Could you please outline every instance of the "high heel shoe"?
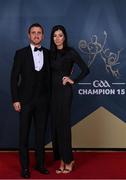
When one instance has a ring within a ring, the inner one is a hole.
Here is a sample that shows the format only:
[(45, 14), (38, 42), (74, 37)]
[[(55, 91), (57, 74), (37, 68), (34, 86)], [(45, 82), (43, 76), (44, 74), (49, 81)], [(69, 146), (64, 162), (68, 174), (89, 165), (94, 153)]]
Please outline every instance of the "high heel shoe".
[(65, 164), (64, 164), (63, 160), (61, 160), (59, 169), (56, 170), (56, 174), (61, 174), (63, 172)]
[(61, 168), (60, 168), (56, 170), (56, 174), (60, 174), (65, 170)]
[(66, 165), (66, 166), (62, 172), (63, 174), (67, 174), (73, 171), (73, 169), (75, 165), (75, 161), (73, 161), (68, 165)]

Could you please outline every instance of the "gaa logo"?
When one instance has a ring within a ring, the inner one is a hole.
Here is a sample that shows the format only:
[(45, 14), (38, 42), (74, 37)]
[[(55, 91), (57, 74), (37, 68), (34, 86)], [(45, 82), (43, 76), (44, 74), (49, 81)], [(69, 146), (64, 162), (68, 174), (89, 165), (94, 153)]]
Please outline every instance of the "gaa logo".
[(108, 81), (104, 80), (96, 80), (94, 81), (93, 82), (93, 87), (97, 88), (101, 87), (99, 88), (103, 88), (104, 86), (104, 88), (109, 87), (111, 86), (109, 85)]

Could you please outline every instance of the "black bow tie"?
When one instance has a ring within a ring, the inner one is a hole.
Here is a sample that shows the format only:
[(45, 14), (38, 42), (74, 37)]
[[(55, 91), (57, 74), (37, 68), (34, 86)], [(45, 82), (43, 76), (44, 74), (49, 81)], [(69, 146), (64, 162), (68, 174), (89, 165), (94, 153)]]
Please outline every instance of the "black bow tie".
[(35, 46), (34, 51), (42, 51), (42, 47), (38, 48), (36, 47)]

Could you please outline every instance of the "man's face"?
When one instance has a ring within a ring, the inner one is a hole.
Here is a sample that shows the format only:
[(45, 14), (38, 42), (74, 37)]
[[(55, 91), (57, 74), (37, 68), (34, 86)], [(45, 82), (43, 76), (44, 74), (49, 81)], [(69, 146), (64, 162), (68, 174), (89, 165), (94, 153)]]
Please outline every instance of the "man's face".
[(33, 45), (37, 46), (41, 45), (42, 40), (44, 39), (44, 35), (41, 28), (39, 27), (32, 27), (30, 31), (30, 33), (28, 33), (28, 36), (30, 41)]

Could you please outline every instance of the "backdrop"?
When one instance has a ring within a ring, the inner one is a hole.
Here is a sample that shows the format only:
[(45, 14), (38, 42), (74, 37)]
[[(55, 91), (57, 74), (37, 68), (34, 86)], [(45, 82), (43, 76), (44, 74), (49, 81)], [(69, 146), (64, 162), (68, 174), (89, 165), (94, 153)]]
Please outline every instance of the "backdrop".
[[(126, 75), (125, 67), (126, 69), (126, 20), (125, 22), (126, 13), (125, 9), (126, 3), (124, 0), (72, 0), (35, 0), (37, 1), (29, 0), (6, 0), (0, 2), (0, 149), (9, 149), (18, 148), (18, 113), (15, 113), (12, 107), (10, 92), (10, 73), (12, 66), (13, 59), (16, 49), (22, 48), (28, 44), (27, 33), (28, 26), (33, 23), (37, 22), (43, 25), (45, 29), (45, 35), (44, 46), (49, 48), (51, 27), (57, 24), (61, 24), (65, 26), (68, 34), (69, 44), (77, 50), (88, 65), (90, 69), (90, 74), (81, 82), (74, 87), (74, 97), (72, 107), (71, 125), (73, 126), (73, 147), (89, 148), (100, 147), (107, 148), (112, 147), (121, 148), (126, 147), (125, 139), (126, 135), (125, 119), (126, 99), (126, 81), (125, 83)], [(46, 142), (49, 143), (51, 139), (49, 126), (48, 126)], [(33, 142), (33, 132), (31, 132), (30, 141), (32, 147)], [(78, 67), (74, 67), (74, 76), (77, 73)]]

